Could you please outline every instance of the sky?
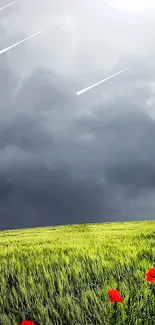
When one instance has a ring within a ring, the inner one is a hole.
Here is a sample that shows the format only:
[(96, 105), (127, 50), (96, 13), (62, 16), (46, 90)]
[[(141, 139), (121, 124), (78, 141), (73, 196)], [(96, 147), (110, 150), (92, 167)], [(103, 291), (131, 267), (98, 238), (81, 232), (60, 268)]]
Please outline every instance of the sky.
[[(0, 12), (0, 51), (5, 48), (47, 27), (49, 30), (7, 52), (0, 55), (0, 229), (12, 229), (56, 225), (154, 219), (155, 203), (155, 153), (154, 149), (155, 127), (155, 1), (79, 0), (52, 0), (34, 0), (28, 1), (22, 0)], [(131, 65), (135, 65), (127, 71), (79, 96), (76, 95), (77, 91), (101, 80)], [(1, 7), (7, 5), (6, 0), (1, 0)]]
[(143, 0), (109, 0), (105, 0), (108, 4), (122, 12), (127, 13), (137, 14), (152, 13), (155, 8), (155, 5), (154, 0), (147, 0), (149, 1)]

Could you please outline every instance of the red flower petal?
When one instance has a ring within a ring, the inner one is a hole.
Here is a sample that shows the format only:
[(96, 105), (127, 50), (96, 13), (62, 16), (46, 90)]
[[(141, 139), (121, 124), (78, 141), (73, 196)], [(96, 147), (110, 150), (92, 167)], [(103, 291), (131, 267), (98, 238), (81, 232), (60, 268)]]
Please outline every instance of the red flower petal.
[(155, 282), (155, 278), (152, 277), (148, 275), (147, 274), (146, 279), (148, 282)]
[(155, 268), (151, 268), (148, 272), (150, 276), (155, 277)]
[(146, 272), (145, 277), (148, 282), (155, 282), (155, 268), (152, 268)]
[(108, 290), (108, 294), (110, 299), (109, 298), (109, 302), (123, 302), (121, 301), (125, 298), (122, 298), (120, 292), (118, 290), (114, 289), (110, 290)]

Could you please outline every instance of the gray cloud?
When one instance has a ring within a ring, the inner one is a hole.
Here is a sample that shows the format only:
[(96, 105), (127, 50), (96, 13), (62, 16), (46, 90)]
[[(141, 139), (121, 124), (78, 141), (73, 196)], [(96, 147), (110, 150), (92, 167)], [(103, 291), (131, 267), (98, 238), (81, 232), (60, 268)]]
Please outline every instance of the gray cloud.
[[(1, 13), (0, 34), (0, 44), (3, 48), (51, 24), (51, 29), (45, 34), (0, 56), (0, 116), (0, 204), (1, 228), (17, 228), (59, 224), (78, 223), (153, 218), (154, 204), (155, 171), (154, 166), (155, 156), (154, 152), (155, 118), (154, 106), (155, 100), (155, 80), (154, 49), (153, 41), (155, 20), (147, 16), (129, 15), (121, 14), (100, 1), (97, 7), (92, 1), (76, 2), (68, 0), (64, 4), (59, 0), (51, 2), (47, 1), (43, 3), (34, 1), (30, 4), (24, 1)], [(132, 69), (89, 92), (78, 97), (75, 92), (132, 64), (136, 65)]]
[[(102, 209), (108, 210), (108, 202), (106, 202), (104, 192), (100, 185), (92, 183), (91, 180), (81, 180), (73, 179), (68, 175), (67, 170), (57, 169), (50, 171), (47, 169), (39, 166), (35, 169), (31, 165), (31, 169), (22, 171), (13, 175), (12, 182), (13, 191), (9, 193), (9, 186), (2, 186), (6, 193), (6, 187), (8, 191), (5, 195), (11, 196), (8, 199), (9, 207), (5, 206), (5, 211), (9, 214), (11, 209), (13, 210), (12, 215), (14, 219), (9, 218), (7, 227), (18, 227), (19, 225), (28, 226), (30, 225), (30, 218), (31, 220), (31, 226), (56, 224), (67, 223), (85, 222), (94, 221), (94, 214), (97, 213), (97, 219), (102, 220)], [(1, 208), (1, 214), (4, 210), (4, 206), (2, 203)]]

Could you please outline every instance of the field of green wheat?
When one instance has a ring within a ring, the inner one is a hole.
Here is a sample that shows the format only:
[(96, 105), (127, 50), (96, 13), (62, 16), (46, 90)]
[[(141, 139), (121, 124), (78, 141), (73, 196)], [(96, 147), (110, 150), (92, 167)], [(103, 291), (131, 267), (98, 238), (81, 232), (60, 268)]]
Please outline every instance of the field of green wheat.
[[(155, 221), (92, 224), (52, 227), (6, 231), (0, 231), (0, 325), (19, 325), (23, 319), (31, 320), (37, 325), (86, 325), (90, 324), (107, 325), (155, 325), (155, 283), (148, 283), (145, 279), (145, 272), (150, 268), (155, 266)], [(118, 289), (125, 298), (122, 303), (113, 304), (109, 302), (108, 289)]]

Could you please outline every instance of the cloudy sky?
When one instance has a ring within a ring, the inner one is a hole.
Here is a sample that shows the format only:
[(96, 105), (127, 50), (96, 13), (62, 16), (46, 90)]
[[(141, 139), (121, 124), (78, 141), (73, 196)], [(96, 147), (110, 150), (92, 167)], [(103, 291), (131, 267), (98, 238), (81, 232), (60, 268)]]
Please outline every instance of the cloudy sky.
[[(49, 28), (46, 32), (0, 55), (0, 229), (9, 229), (63, 224), (148, 219), (155, 219), (155, 152), (154, 148), (155, 128), (155, 0), (149, 0), (84, 0), (43, 0), (22, 0), (0, 12), (0, 50), (13, 44), (45, 28)], [(99, 86), (79, 96), (75, 95), (77, 91), (103, 79), (131, 65), (134, 67)], [(1, 8), (11, 1), (1, 0), (0, 4)]]

